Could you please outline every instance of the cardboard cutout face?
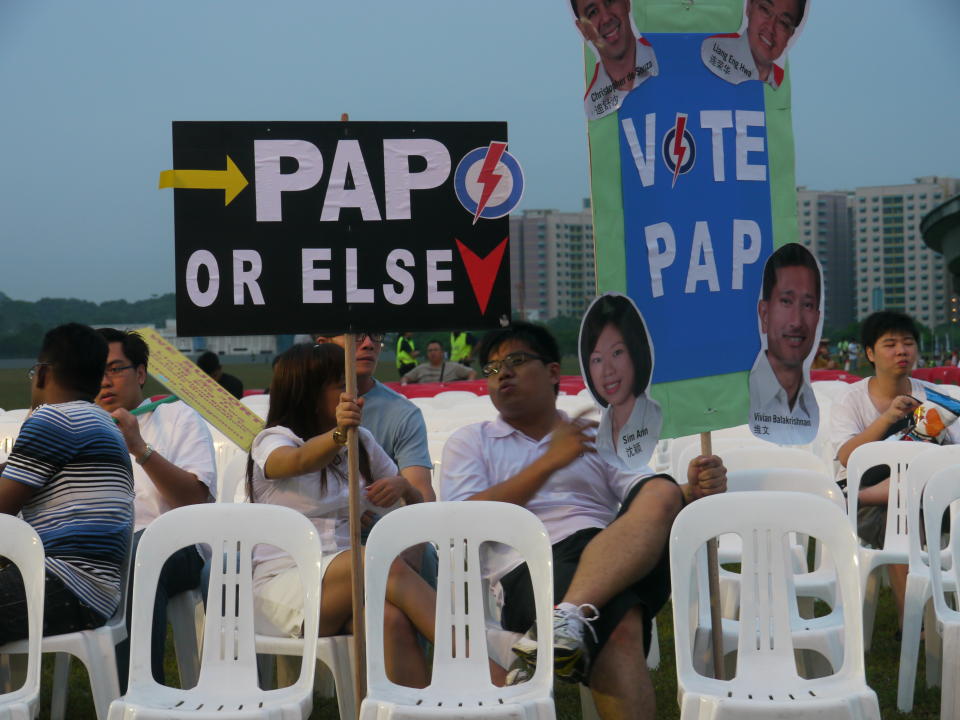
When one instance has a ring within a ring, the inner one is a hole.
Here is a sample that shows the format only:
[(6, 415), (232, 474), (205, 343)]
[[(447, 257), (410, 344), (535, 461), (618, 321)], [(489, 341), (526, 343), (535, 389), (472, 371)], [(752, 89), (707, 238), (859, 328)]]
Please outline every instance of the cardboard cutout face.
[(596, 67), (585, 94), (585, 109), (588, 119), (597, 119), (618, 110), (626, 94), (659, 73), (654, 47), (638, 32), (632, 15), (630, 0), (571, 0), (568, 4), (573, 15), (574, 23), (584, 41), (596, 58)]
[(783, 79), (787, 52), (801, 33), (808, 14), (809, 0), (745, 0), (742, 25), (737, 33), (717, 35), (707, 38), (701, 47), (701, 59), (712, 73), (732, 84), (756, 80), (767, 83), (775, 90), (779, 87)]
[(653, 370), (653, 350), (643, 317), (628, 297), (615, 293), (608, 293), (597, 298), (589, 307), (582, 320), (579, 338), (581, 372), (594, 400), (602, 407), (601, 421), (597, 437), (597, 450), (608, 463), (625, 469), (638, 470), (648, 464), (659, 437), (662, 424), (661, 406), (647, 395)]
[(757, 307), (761, 348), (750, 374), (750, 426), (754, 435), (774, 443), (792, 445), (809, 443), (815, 438), (819, 422), (819, 411), (810, 380), (810, 370), (822, 330), (824, 296), (819, 263), (809, 250), (797, 243), (790, 243), (777, 249), (768, 259), (764, 269), (764, 279)]

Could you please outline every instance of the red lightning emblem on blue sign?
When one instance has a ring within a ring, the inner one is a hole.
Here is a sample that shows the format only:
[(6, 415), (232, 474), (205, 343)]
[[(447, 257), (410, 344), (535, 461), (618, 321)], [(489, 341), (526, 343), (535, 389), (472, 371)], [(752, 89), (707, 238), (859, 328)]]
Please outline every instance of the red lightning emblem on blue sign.
[(473, 219), (473, 225), (476, 223), (487, 204), (494, 191), (501, 181), (503, 176), (494, 172), (499, 161), (507, 146), (507, 142), (491, 141), (481, 169), (476, 179), (483, 187)]
[(674, 187), (680, 172), (687, 149), (683, 145), (683, 140), (687, 118), (687, 114), (683, 113), (677, 113), (674, 131), (674, 146), (673, 150), (675, 158), (675, 166), (672, 185)]

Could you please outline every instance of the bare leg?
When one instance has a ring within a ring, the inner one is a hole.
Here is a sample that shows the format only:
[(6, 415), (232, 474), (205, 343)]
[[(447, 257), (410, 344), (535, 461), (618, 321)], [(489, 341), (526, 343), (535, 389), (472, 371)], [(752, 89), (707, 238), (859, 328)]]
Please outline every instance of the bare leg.
[(388, 602), (398, 607), (411, 620), (418, 631), (430, 642), (434, 642), (436, 610), (436, 593), (422, 577), (400, 558), (397, 558), (391, 567), (387, 583), (386, 596)]
[(898, 626), (902, 631), (904, 613), (906, 585), (909, 565), (887, 565), (887, 571), (890, 579), (891, 589), (896, 603), (898, 614)]
[(858, 493), (858, 503), (861, 505), (887, 505), (889, 493), (889, 477), (875, 485), (865, 488), (860, 489)]
[(592, 693), (598, 712), (603, 720), (617, 720), (631, 718), (638, 720), (652, 720), (655, 716), (655, 695), (643, 652), (642, 613), (639, 608), (634, 608), (627, 613), (618, 625), (597, 657), (590, 676)]
[(388, 601), (384, 607), (384, 659), (387, 676), (392, 682), (409, 687), (420, 688), (426, 687), (429, 681), (425, 658), (417, 640), (417, 633), (406, 614)]
[(642, 578), (655, 566), (663, 551), (674, 519), (682, 507), (682, 496), (679, 487), (668, 480), (656, 478), (647, 482), (637, 495), (625, 513), (592, 539), (582, 553), (576, 572), (563, 600), (577, 605), (589, 602), (600, 608), (619, 592)]

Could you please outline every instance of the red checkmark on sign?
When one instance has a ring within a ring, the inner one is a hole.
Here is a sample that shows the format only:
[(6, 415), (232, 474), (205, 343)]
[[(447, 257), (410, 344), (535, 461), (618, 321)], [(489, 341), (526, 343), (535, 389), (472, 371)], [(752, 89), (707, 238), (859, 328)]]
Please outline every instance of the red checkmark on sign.
[(457, 246), (466, 269), (476, 298), (482, 314), (486, 312), (491, 292), (499, 270), (507, 244), (509, 238), (506, 238), (485, 257), (481, 258), (458, 239), (456, 240)]

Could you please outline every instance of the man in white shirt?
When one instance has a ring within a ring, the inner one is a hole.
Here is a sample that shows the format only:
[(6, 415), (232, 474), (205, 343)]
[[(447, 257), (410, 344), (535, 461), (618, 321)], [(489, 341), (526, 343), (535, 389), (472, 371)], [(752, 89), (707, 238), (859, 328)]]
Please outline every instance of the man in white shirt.
[(577, 27), (586, 42), (594, 47), (598, 61), (585, 95), (585, 108), (588, 118), (595, 119), (618, 110), (625, 96), (633, 89), (659, 72), (654, 49), (648, 41), (637, 33), (632, 20), (630, 0), (570, 0)]
[(783, 444), (803, 444), (811, 442), (815, 438), (819, 421), (819, 411), (813, 391), (806, 379), (818, 333), (821, 298), (820, 272), (815, 259), (807, 249), (798, 243), (789, 243), (776, 250), (767, 261), (764, 270), (761, 297), (758, 306), (761, 333), (766, 336), (766, 350), (762, 348), (751, 371), (749, 380), (751, 409), (750, 422), (752, 432), (760, 438)]
[[(216, 491), (216, 464), (211, 432), (199, 414), (181, 401), (159, 405), (152, 410), (135, 416), (130, 412), (148, 403), (143, 394), (143, 386), (146, 381), (149, 349), (139, 334), (101, 327), (98, 331), (107, 342), (109, 349), (105, 371), (96, 403), (115, 418), (134, 463), (134, 554), (143, 531), (155, 518), (173, 508), (212, 501)], [(166, 635), (166, 607), (168, 598), (199, 586), (203, 561), (194, 545), (181, 549), (167, 560), (159, 580), (154, 613), (152, 656), (154, 678), (163, 683), (163, 654)], [(118, 647), (118, 664), (122, 691), (126, 685), (129, 645), (126, 641)], [(127, 616), (128, 634), (131, 618), (132, 592), (128, 592)]]
[[(927, 399), (926, 388), (933, 386), (910, 376), (918, 357), (919, 332), (912, 318), (900, 312), (882, 311), (873, 314), (864, 320), (862, 327), (862, 344), (868, 360), (875, 367), (875, 375), (851, 385), (849, 391), (833, 406), (831, 414), (831, 437), (841, 469), (837, 477), (838, 481), (845, 486), (847, 463), (852, 452), (865, 443), (896, 437), (899, 431), (906, 429), (908, 419), (916, 408)], [(885, 529), (890, 479), (881, 471), (878, 482), (861, 485), (858, 495), (858, 535), (874, 547), (881, 547)], [(887, 569), (902, 625), (908, 565), (888, 565)], [(960, 422), (954, 422), (947, 430), (944, 444), (960, 444)]]
[[(726, 489), (726, 473), (718, 457), (700, 457), (691, 462), (687, 484), (679, 487), (669, 476), (621, 471), (601, 460), (594, 447), (596, 423), (556, 411), (560, 367), (557, 343), (545, 328), (525, 323), (517, 323), (486, 335), (478, 352), (493, 404), (500, 413), (495, 421), (465, 426), (452, 435), (444, 450), (441, 496), (445, 500), (495, 500), (523, 505), (544, 522), (553, 545), (556, 600), (560, 601), (554, 612), (555, 671), (561, 679), (589, 681), (600, 715), (606, 719), (626, 717), (653, 718), (655, 699), (645, 660), (653, 617), (669, 596), (668, 533), (674, 518), (685, 502)], [(513, 550), (491, 549), (485, 561), (484, 574), (503, 588), (502, 624), (516, 633), (528, 630), (534, 621), (529, 573)], [(535, 662), (528, 634), (513, 649), (525, 659)]]

